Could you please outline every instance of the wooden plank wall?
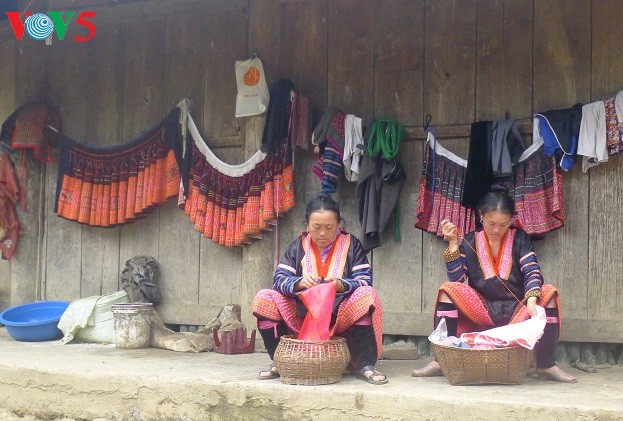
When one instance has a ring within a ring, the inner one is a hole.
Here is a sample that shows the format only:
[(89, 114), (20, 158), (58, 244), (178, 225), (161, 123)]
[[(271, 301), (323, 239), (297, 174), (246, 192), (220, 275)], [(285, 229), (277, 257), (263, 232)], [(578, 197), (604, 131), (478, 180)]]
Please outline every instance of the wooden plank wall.
[[(7, 60), (0, 72), (0, 96), (3, 100), (0, 103), (0, 115), (5, 116), (9, 116), (14, 110), (16, 106), (16, 92), (15, 83), (16, 71), (15, 60)], [(10, 306), (11, 302), (11, 266), (9, 261), (0, 259), (0, 308), (5, 308)], [(15, 43), (10, 41), (0, 41), (0, 55), (3, 57), (15, 57)]]
[[(241, 163), (260, 146), (263, 118), (236, 119), (234, 62), (257, 54), (262, 58), (269, 83), (290, 77), (301, 92), (312, 98), (315, 121), (329, 105), (368, 119), (375, 117), (395, 118), (410, 128), (401, 153), (409, 175), (401, 197), (401, 243), (394, 243), (391, 230), (383, 235), (383, 246), (369, 255), (385, 311), (385, 333), (403, 335), (426, 335), (430, 329), (436, 288), (446, 275), (440, 256), (445, 243), (412, 227), (417, 201), (422, 158), (423, 118), (430, 113), (441, 134), (454, 133), (440, 142), (450, 150), (466, 158), (470, 122), (505, 117), (528, 120), (534, 112), (602, 99), (623, 89), (623, 74), (620, 70), (623, 30), (617, 19), (620, 2), (592, 0), (235, 0), (178, 0), (174, 9), (164, 0), (109, 6), (94, 0), (86, 6), (100, 11), (96, 37), (88, 43), (56, 42), (49, 48), (30, 40), (17, 42), (1, 38), (0, 53), (16, 60), (0, 77), (0, 111), (3, 116), (30, 99), (44, 98), (62, 110), (66, 135), (93, 145), (112, 145), (138, 136), (165, 115), (183, 96), (191, 100), (191, 112), (206, 141), (225, 162)], [(67, 299), (115, 291), (126, 260), (137, 254), (151, 254), (161, 263), (163, 302), (159, 312), (170, 323), (201, 324), (211, 319), (222, 305), (233, 302), (242, 304), (245, 323), (251, 324), (250, 304), (257, 290), (270, 286), (275, 242), (273, 232), (249, 248), (225, 249), (198, 235), (173, 201), (135, 224), (113, 229), (90, 228), (60, 219), (52, 213), (57, 169), (54, 163), (43, 168), (45, 201), (24, 217), (29, 228), (19, 257), (10, 265), (0, 262), (0, 298), (10, 296), (13, 303), (32, 298)], [(623, 167), (616, 156), (611, 161), (584, 174), (578, 168), (564, 176), (567, 226), (535, 244), (547, 280), (557, 285), (562, 294), (565, 319), (564, 340), (623, 342), (623, 303), (618, 299), (623, 291), (618, 275), (623, 272), (620, 205), (623, 194), (613, 180), (621, 179)], [(279, 246), (281, 250), (303, 229), (303, 204), (319, 190), (318, 180), (308, 171), (314, 157), (297, 149), (297, 207), (280, 221)], [(337, 193), (349, 231), (359, 234), (354, 185), (341, 180)], [(36, 271), (24, 254), (40, 256)], [(55, 2), (56, 6), (79, 7), (74, 0)], [(43, 224), (39, 231), (37, 209), (41, 209)]]

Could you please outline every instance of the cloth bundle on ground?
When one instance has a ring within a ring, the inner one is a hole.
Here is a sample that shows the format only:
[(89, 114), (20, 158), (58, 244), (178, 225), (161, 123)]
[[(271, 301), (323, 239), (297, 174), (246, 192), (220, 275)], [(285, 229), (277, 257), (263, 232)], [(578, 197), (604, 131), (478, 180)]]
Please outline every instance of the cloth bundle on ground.
[(19, 189), (10, 158), (6, 153), (0, 151), (0, 249), (3, 259), (11, 259), (14, 255), (17, 249), (18, 239), (21, 234), (21, 229), (18, 218), (16, 208), (19, 198)]
[(212, 332), (213, 327), (222, 330), (234, 330), (243, 325), (240, 321), (240, 306), (230, 304), (223, 307), (219, 314), (206, 325), (195, 332), (176, 332), (166, 327), (161, 319), (154, 309), (152, 313), (151, 322), (151, 337), (150, 346), (180, 352), (197, 352), (212, 351), (214, 348), (214, 342)]
[[(541, 238), (544, 234), (564, 226), (564, 205), (562, 175), (556, 168), (554, 158), (545, 156), (541, 153), (544, 141), (538, 140), (525, 151), (514, 166), (512, 176), (507, 182), (510, 194), (516, 202), (516, 215), (513, 222), (517, 227), (523, 229), (533, 238)], [(425, 147), (424, 160), (414, 227), (442, 237), (440, 225), (442, 220), (447, 219), (453, 222), (463, 234), (472, 231), (475, 226), (475, 215), (472, 209), (462, 206), (460, 200), (465, 183), (466, 161), (444, 148), (435, 139), (430, 132)]]
[(159, 268), (154, 258), (150, 256), (136, 256), (127, 261), (121, 276), (121, 286), (129, 295), (131, 302), (150, 302), (154, 304), (159, 304), (161, 299), (161, 294), (158, 283), (159, 279)]
[(215, 325), (209, 324), (199, 330), (195, 333), (191, 332), (176, 332), (166, 327), (164, 323), (156, 311), (151, 312), (151, 329), (150, 346), (152, 347), (180, 352), (200, 352), (213, 350), (214, 346), (211, 330)]
[(65, 334), (61, 341), (64, 345), (74, 339), (81, 342), (104, 343), (115, 343), (114, 320), (112, 309), (113, 304), (131, 303), (131, 301), (126, 291), (119, 291), (108, 295), (87, 297), (72, 301), (61, 317), (57, 327)]
[(120, 145), (97, 148), (83, 144), (62, 136), (61, 141), (56, 199), (54, 210), (61, 217), (93, 226), (109, 227), (121, 225), (132, 222), (145, 216), (156, 207), (166, 203), (168, 198), (178, 195), (180, 188), (180, 172), (187, 167), (188, 154), (184, 155), (184, 151), (189, 149), (183, 143), (179, 124), (180, 110), (176, 107), (156, 126), (133, 141)]
[(186, 202), (181, 201), (180, 206), (189, 217), (195, 229), (218, 244), (229, 247), (250, 244), (253, 239), (259, 239), (264, 230), (269, 230), (275, 223), (276, 218), (291, 209), (295, 203), (293, 180), (292, 152), (288, 142), (282, 143), (278, 152), (266, 153), (259, 150), (245, 163), (238, 165), (229, 165), (217, 158), (201, 137), (192, 117), (188, 115), (188, 129), (193, 141), (193, 148)]

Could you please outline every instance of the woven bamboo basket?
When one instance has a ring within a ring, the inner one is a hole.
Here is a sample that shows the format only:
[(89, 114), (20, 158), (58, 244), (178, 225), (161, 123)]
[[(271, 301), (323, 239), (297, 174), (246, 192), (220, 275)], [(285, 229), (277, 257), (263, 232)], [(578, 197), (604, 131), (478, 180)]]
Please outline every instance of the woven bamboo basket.
[(342, 375), (350, 360), (350, 354), (345, 339), (341, 337), (333, 337), (329, 340), (323, 341), (298, 340), (289, 335), (281, 336), (281, 338), (274, 355), (274, 362), (283, 383), (298, 385), (319, 385), (335, 383), (341, 380)]
[(532, 360), (532, 351), (519, 346), (493, 349), (471, 349), (440, 345), (433, 343), (433, 350), (436, 358), (440, 365), (445, 376), (452, 385), (497, 384), (522, 384)]

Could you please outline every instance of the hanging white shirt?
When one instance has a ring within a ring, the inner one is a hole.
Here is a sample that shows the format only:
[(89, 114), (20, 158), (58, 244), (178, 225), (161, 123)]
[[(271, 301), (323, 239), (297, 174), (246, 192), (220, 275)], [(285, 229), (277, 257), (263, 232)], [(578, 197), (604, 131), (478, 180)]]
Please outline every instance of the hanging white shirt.
[(347, 180), (353, 182), (358, 181), (359, 172), (361, 159), (363, 155), (364, 147), (364, 142), (362, 132), (362, 119), (352, 114), (347, 114), (345, 118), (345, 140), (343, 156), (344, 173)]
[(582, 171), (585, 173), (592, 167), (608, 161), (607, 138), (605, 109), (603, 101), (598, 101), (582, 106), (582, 117), (579, 135), (577, 155), (582, 155)]

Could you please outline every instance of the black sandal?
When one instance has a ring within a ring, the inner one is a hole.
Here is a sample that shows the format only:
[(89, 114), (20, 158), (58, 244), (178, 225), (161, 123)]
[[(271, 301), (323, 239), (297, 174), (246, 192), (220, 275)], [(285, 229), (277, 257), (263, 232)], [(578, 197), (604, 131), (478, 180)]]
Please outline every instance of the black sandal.
[[(273, 362), (267, 370), (262, 370), (258, 375), (258, 379), (261, 380), (270, 380), (275, 379), (280, 377), (280, 374), (276, 371), (274, 370), (275, 366)], [(266, 372), (270, 372), (270, 376), (261, 376), (263, 375), (261, 374)]]
[[(374, 366), (367, 366), (355, 371), (356, 378), (363, 380), (371, 384), (376, 385), (380, 385), (387, 384), (388, 380), (386, 376), (382, 373), (376, 370)], [(372, 374), (369, 376), (365, 376), (365, 371), (372, 371)], [(379, 376), (383, 376), (383, 380), (376, 380), (373, 378)]]

